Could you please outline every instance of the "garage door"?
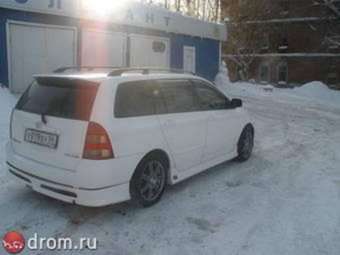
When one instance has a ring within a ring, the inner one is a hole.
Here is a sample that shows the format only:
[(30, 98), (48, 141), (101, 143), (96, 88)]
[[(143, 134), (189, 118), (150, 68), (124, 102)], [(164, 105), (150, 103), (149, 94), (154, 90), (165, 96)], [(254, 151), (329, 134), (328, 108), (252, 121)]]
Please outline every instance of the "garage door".
[(26, 23), (8, 23), (8, 34), (9, 44), (8, 49), (10, 65), (9, 71), (10, 85), (12, 92), (19, 93), (23, 92), (32, 81), (32, 75), (37, 74), (50, 72), (61, 66), (71, 66), (76, 64), (76, 29), (72, 28), (41, 25)]
[(147, 66), (158, 67), (169, 68), (170, 64), (170, 42), (168, 38), (158, 37), (154, 37), (138, 35), (130, 35), (130, 66)]
[(126, 65), (126, 46), (127, 38), (126, 34), (117, 32), (102, 31), (94, 30), (82, 30), (82, 66), (116, 66), (118, 67)]

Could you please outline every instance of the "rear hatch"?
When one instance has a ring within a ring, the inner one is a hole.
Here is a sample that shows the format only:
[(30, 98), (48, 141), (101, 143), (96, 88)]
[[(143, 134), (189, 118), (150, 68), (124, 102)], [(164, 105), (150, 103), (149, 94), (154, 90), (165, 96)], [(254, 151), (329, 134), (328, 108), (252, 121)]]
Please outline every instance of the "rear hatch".
[(88, 80), (53, 77), (36, 77), (35, 80), (26, 92), (22, 95), (13, 112), (11, 123), (11, 137), (14, 150), (17, 154), (41, 163), (69, 170), (74, 170), (82, 156), (85, 137), (86, 132), (99, 84)]

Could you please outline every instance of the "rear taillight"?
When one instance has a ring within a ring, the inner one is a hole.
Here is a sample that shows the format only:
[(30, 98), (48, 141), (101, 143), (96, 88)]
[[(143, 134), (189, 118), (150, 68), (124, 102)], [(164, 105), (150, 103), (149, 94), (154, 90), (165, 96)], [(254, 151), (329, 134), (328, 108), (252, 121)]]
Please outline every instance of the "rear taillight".
[(87, 130), (83, 154), (83, 158), (88, 159), (95, 160), (99, 160), (110, 159), (114, 157), (113, 152), (112, 146), (108, 135), (106, 131), (102, 126), (97, 123), (93, 122), (89, 122)]

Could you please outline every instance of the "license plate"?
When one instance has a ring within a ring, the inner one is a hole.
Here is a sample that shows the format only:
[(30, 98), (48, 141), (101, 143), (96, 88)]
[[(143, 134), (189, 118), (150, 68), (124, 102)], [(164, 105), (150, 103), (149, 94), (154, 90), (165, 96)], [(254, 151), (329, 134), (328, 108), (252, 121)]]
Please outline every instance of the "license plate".
[(26, 129), (25, 132), (24, 140), (27, 142), (43, 146), (53, 149), (57, 148), (58, 142), (58, 135), (42, 131), (40, 131), (32, 129)]

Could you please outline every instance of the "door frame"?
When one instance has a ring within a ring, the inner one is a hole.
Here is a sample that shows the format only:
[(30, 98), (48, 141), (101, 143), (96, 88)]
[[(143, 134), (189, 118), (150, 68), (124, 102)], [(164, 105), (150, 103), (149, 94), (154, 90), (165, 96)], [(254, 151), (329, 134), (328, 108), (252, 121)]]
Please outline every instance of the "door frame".
[(78, 49), (77, 50), (78, 42), (78, 31), (77, 27), (73, 26), (66, 26), (47, 24), (43, 23), (27, 22), (23, 21), (11, 20), (10, 19), (6, 21), (6, 33), (7, 55), (8, 77), (9, 88), (11, 92), (12, 90), (13, 92), (12, 75), (12, 68), (11, 64), (12, 64), (11, 58), (12, 60), (11, 47), (11, 40), (10, 26), (13, 25), (19, 25), (29, 27), (33, 27), (52, 28), (57, 28), (67, 30), (72, 30), (74, 33), (74, 39), (73, 46), (74, 52), (73, 63), (75, 64), (77, 63)]
[(197, 70), (196, 63), (196, 47), (194, 46), (183, 46), (183, 69), (184, 71), (185, 55), (185, 51), (187, 50), (191, 50), (195, 53), (193, 55), (194, 57), (194, 68), (193, 73), (196, 73), (196, 68)]

